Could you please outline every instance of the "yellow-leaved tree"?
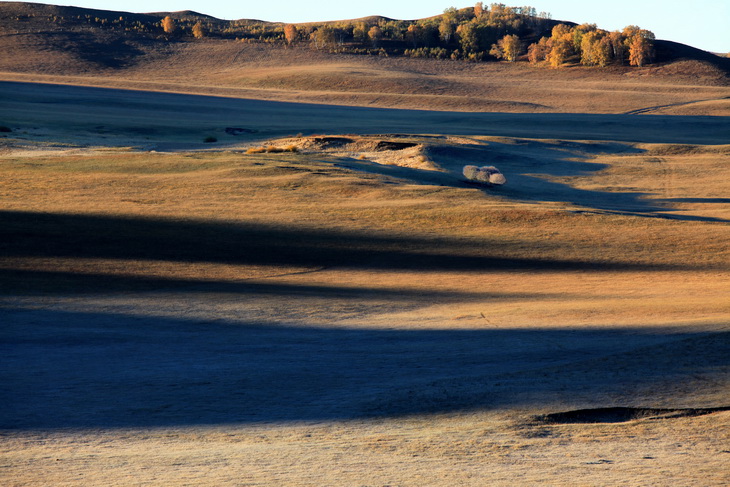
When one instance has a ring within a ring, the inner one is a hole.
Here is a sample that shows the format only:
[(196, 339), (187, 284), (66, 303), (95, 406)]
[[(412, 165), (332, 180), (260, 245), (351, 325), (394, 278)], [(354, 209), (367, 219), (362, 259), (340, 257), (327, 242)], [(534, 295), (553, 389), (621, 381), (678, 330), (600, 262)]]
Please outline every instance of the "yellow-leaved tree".
[(161, 22), (162, 27), (165, 33), (169, 34), (173, 33), (176, 29), (176, 26), (174, 20), (169, 16), (165, 16)]
[(611, 59), (611, 45), (609, 36), (606, 31), (598, 30), (587, 32), (582, 35), (580, 50), (581, 50), (581, 63), (588, 66), (593, 66), (597, 65), (603, 67), (607, 66)]
[(516, 62), (522, 48), (522, 44), (518, 36), (514, 35), (507, 35), (500, 39), (497, 44), (493, 45), (489, 54), (499, 59), (504, 59), (510, 62)]
[(629, 47), (629, 57), (630, 65), (641, 67), (652, 60), (653, 54), (653, 48), (654, 34), (647, 30), (641, 29), (628, 39)]
[(551, 45), (551, 50), (548, 57), (551, 66), (558, 67), (567, 61), (568, 57), (573, 53), (573, 39), (572, 30), (570, 26), (563, 24), (558, 24), (552, 28)]
[(379, 44), (383, 37), (383, 32), (379, 26), (374, 26), (369, 29), (368, 33), (368, 37), (373, 47), (378, 47)]
[(200, 39), (204, 37), (205, 37), (205, 32), (203, 28), (202, 24), (199, 20), (193, 27), (192, 29), (192, 33), (195, 38)]

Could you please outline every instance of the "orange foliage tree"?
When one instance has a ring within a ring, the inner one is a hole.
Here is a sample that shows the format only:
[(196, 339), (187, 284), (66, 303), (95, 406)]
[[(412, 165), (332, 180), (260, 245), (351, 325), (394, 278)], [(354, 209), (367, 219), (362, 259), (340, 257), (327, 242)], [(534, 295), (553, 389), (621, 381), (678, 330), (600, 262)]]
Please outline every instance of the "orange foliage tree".
[(284, 33), (287, 44), (290, 45), (297, 39), (298, 35), (298, 31), (296, 27), (296, 26), (289, 24), (284, 27)]
[(653, 56), (653, 48), (654, 34), (647, 30), (640, 30), (628, 39), (629, 49), (629, 60), (631, 65), (641, 67), (645, 64), (650, 61)]
[(551, 49), (551, 43), (550, 39), (546, 37), (542, 37), (539, 42), (531, 44), (528, 48), (528, 59), (531, 64), (536, 64), (547, 59), (550, 53)]
[(193, 36), (198, 39), (204, 38), (205, 34), (204, 30), (200, 21), (199, 21), (193, 26), (192, 30)]
[(161, 22), (162, 27), (165, 33), (171, 34), (175, 31), (176, 27), (174, 20), (169, 16), (165, 16)]
[(368, 33), (368, 37), (372, 43), (373, 47), (377, 47), (383, 37), (383, 33), (382, 29), (378, 26), (374, 26), (369, 29)]

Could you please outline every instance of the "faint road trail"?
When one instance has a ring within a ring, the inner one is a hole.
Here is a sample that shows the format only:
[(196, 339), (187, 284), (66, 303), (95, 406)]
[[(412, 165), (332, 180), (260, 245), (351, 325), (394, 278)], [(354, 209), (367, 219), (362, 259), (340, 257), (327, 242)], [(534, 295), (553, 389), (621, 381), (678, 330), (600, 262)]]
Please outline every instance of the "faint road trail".
[(656, 111), (661, 109), (674, 107), (691, 105), (693, 104), (707, 102), (725, 100), (730, 99), (730, 97), (722, 97), (720, 98), (705, 99), (699, 100), (695, 100), (687, 102), (676, 103), (672, 104), (662, 105), (647, 107), (629, 111), (624, 113), (626, 115), (636, 115), (645, 114)]

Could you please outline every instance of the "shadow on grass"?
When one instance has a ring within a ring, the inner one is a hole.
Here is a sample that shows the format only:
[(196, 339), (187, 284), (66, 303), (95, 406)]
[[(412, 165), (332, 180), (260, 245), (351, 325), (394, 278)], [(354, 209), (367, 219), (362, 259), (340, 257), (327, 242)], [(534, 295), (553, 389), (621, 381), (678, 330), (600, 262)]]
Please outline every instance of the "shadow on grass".
[(116, 69), (128, 67), (136, 63), (136, 59), (145, 53), (140, 48), (121, 36), (114, 34), (107, 34), (101, 43), (98, 36), (80, 32), (68, 32), (63, 34), (55, 33), (50, 33), (50, 37), (58, 37), (53, 41), (58, 45), (64, 45), (65, 49), (73, 53), (82, 60), (96, 64), (101, 67)]
[[(679, 383), (691, 384), (699, 377), (724, 388), (720, 372), (730, 366), (730, 333), (672, 334), (628, 328), (567, 330), (559, 329), (397, 330), (323, 328), (312, 326), (265, 325), (244, 321), (196, 321), (146, 315), (7, 308), (1, 310), (0, 361), (0, 429), (136, 427), (184, 425), (215, 425), (284, 421), (315, 421), (396, 416), (520, 406), (606, 407), (619, 396), (627, 406), (653, 407), (655, 401), (672, 400)], [(683, 403), (692, 400), (689, 396), (675, 398)], [(649, 387), (650, 393), (638, 394), (642, 387)], [(699, 408), (724, 405), (696, 404)]]
[(141, 292), (163, 290), (201, 292), (230, 293), (249, 296), (272, 296), (284, 299), (333, 298), (363, 302), (377, 301), (426, 305), (438, 302), (459, 302), (494, 299), (525, 299), (538, 296), (542, 298), (559, 297), (563, 295), (519, 293), (505, 294), (477, 291), (472, 292), (435, 290), (414, 288), (383, 288), (362, 286), (289, 284), (265, 282), (265, 278), (257, 279), (227, 280), (171, 278), (145, 275), (140, 276), (52, 271), (0, 269), (0, 290), (4, 290), (1, 294), (17, 296), (28, 296), (53, 294), (74, 295), (87, 295), (134, 291)]
[(684, 198), (669, 198), (662, 201), (688, 203), (714, 204), (730, 204), (730, 198), (697, 198), (688, 197)]
[[(606, 169), (609, 165), (590, 162), (590, 157), (597, 153), (638, 153), (643, 151), (623, 144), (613, 143), (567, 142), (563, 141), (549, 142), (528, 140), (513, 144), (490, 142), (482, 145), (458, 146), (438, 146), (430, 149), (430, 155), (445, 172), (430, 171), (351, 160), (342, 160), (337, 164), (341, 167), (403, 179), (415, 184), (429, 184), (454, 187), (482, 187), (484, 192), (518, 201), (554, 202), (571, 204), (590, 210), (628, 215), (689, 221), (720, 222), (730, 221), (725, 219), (672, 213), (671, 202), (704, 202), (723, 203), (723, 197), (708, 200), (682, 199), (647, 199), (648, 193), (621, 190), (613, 191), (600, 191), (580, 189), (553, 179), (583, 176)], [(488, 187), (466, 181), (462, 173), (464, 165), (496, 165), (506, 176), (509, 182), (505, 185)]]
[[(391, 133), (469, 135), (517, 137), (540, 139), (606, 140), (651, 143), (716, 144), (726, 142), (730, 122), (725, 117), (652, 115), (639, 117), (628, 115), (559, 113), (475, 113), (388, 109), (281, 102), (129, 90), (15, 82), (0, 82), (0, 100), (7, 119), (20, 126), (53, 127), (61, 132), (64, 141), (72, 141), (74, 133), (89, 131), (98, 126), (106, 126), (115, 133), (120, 127), (156, 127), (160, 130), (153, 142), (180, 141), (179, 132), (202, 135), (215, 128), (222, 142), (226, 127), (244, 127), (258, 131), (256, 139), (261, 141), (293, 134), (348, 134)], [(132, 61), (135, 55), (134, 45), (124, 54)], [(114, 65), (114, 59), (95, 61)], [(128, 62), (125, 57), (117, 62)], [(106, 105), (110, 99), (117, 102)]]
[[(603, 407), (610, 398), (668, 381), (693, 381), (699, 375), (717, 373), (730, 363), (730, 334), (673, 334), (629, 328), (595, 329), (495, 329), (486, 320), (481, 330), (416, 330), (354, 329), (320, 326), (330, 309), (366, 314), (383, 305), (390, 311), (438, 303), (522, 299), (530, 295), (279, 283), (260, 281), (224, 281), (105, 275), (103, 267), (93, 274), (4, 269), (0, 274), (3, 293), (12, 296), (57, 292), (64, 295), (156, 289), (183, 290), (174, 297), (185, 309), (196, 308), (196, 300), (215, 293), (231, 293), (225, 306), (234, 306), (236, 318), (210, 311), (208, 320), (162, 316), (167, 308), (177, 315), (175, 301), (166, 301), (153, 311), (121, 297), (115, 312), (25, 308), (6, 304), (0, 311), (0, 429), (135, 427), (351, 419), (570, 402), (577, 407)], [(477, 247), (469, 240), (278, 228), (273, 226), (0, 211), (0, 254), (7, 258), (105, 258), (123, 260), (153, 259), (171, 262), (288, 265), (317, 268), (444, 270), (487, 272), (493, 269), (522, 271), (587, 270), (668, 270), (676, 267), (498, 257), (502, 243), (484, 241)], [(256, 308), (247, 300), (262, 297), (278, 311), (271, 315), (318, 325), (257, 322)], [(634, 399), (642, 407), (655, 396)], [(315, 306), (312, 298), (327, 300)]]
[[(292, 266), (317, 269), (331, 267), (372, 270), (449, 271), (465, 272), (586, 270), (601, 271), (644, 271), (681, 269), (689, 266), (543, 258), (513, 257), (515, 243), (484, 239), (463, 239), (443, 237), (423, 238), (410, 236), (319, 230), (251, 224), (106, 216), (0, 211), (0, 255), (7, 259), (24, 258), (106, 259), (136, 261), (160, 261), (184, 263), (212, 263), (275, 266)], [(25, 293), (66, 287), (66, 293), (79, 286), (85, 291), (93, 281), (95, 291), (116, 290), (126, 285), (136, 288), (177, 287), (191, 285), (194, 281), (146, 277), (105, 277), (102, 269), (92, 269), (92, 273), (100, 272), (98, 276), (58, 272), (51, 268), (16, 270), (6, 267), (0, 274), (0, 292), (7, 294)], [(548, 252), (559, 243), (541, 242), (542, 249)], [(230, 289), (237, 288), (232, 284), (220, 284)]]

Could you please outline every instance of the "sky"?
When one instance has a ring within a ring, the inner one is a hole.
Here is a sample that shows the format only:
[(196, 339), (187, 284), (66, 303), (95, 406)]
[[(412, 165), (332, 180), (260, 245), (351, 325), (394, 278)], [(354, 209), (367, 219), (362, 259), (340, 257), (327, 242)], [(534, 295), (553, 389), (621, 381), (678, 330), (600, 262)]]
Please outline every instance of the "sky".
[[(713, 52), (730, 53), (730, 0), (694, 0), (690, 2), (666, 0), (606, 0), (599, 2), (588, 0), (521, 0), (515, 3), (503, 2), (509, 6), (523, 4), (551, 13), (553, 19), (570, 21), (578, 23), (594, 23), (604, 30), (617, 30), (629, 25), (636, 25), (654, 32), (656, 38), (675, 41)], [(154, 12), (191, 10), (223, 19), (255, 19), (279, 22), (303, 22), (350, 19), (374, 15), (400, 19), (416, 19), (438, 15), (451, 6), (459, 8), (473, 5), (476, 1), (466, 0), (456, 4), (453, 0), (425, 0), (413, 1), (375, 0), (357, 1), (329, 0), (319, 1), (287, 0), (283, 1), (245, 0), (34, 0), (39, 3), (48, 3), (100, 9), (139, 12)], [(492, 1), (483, 1), (487, 6)]]

